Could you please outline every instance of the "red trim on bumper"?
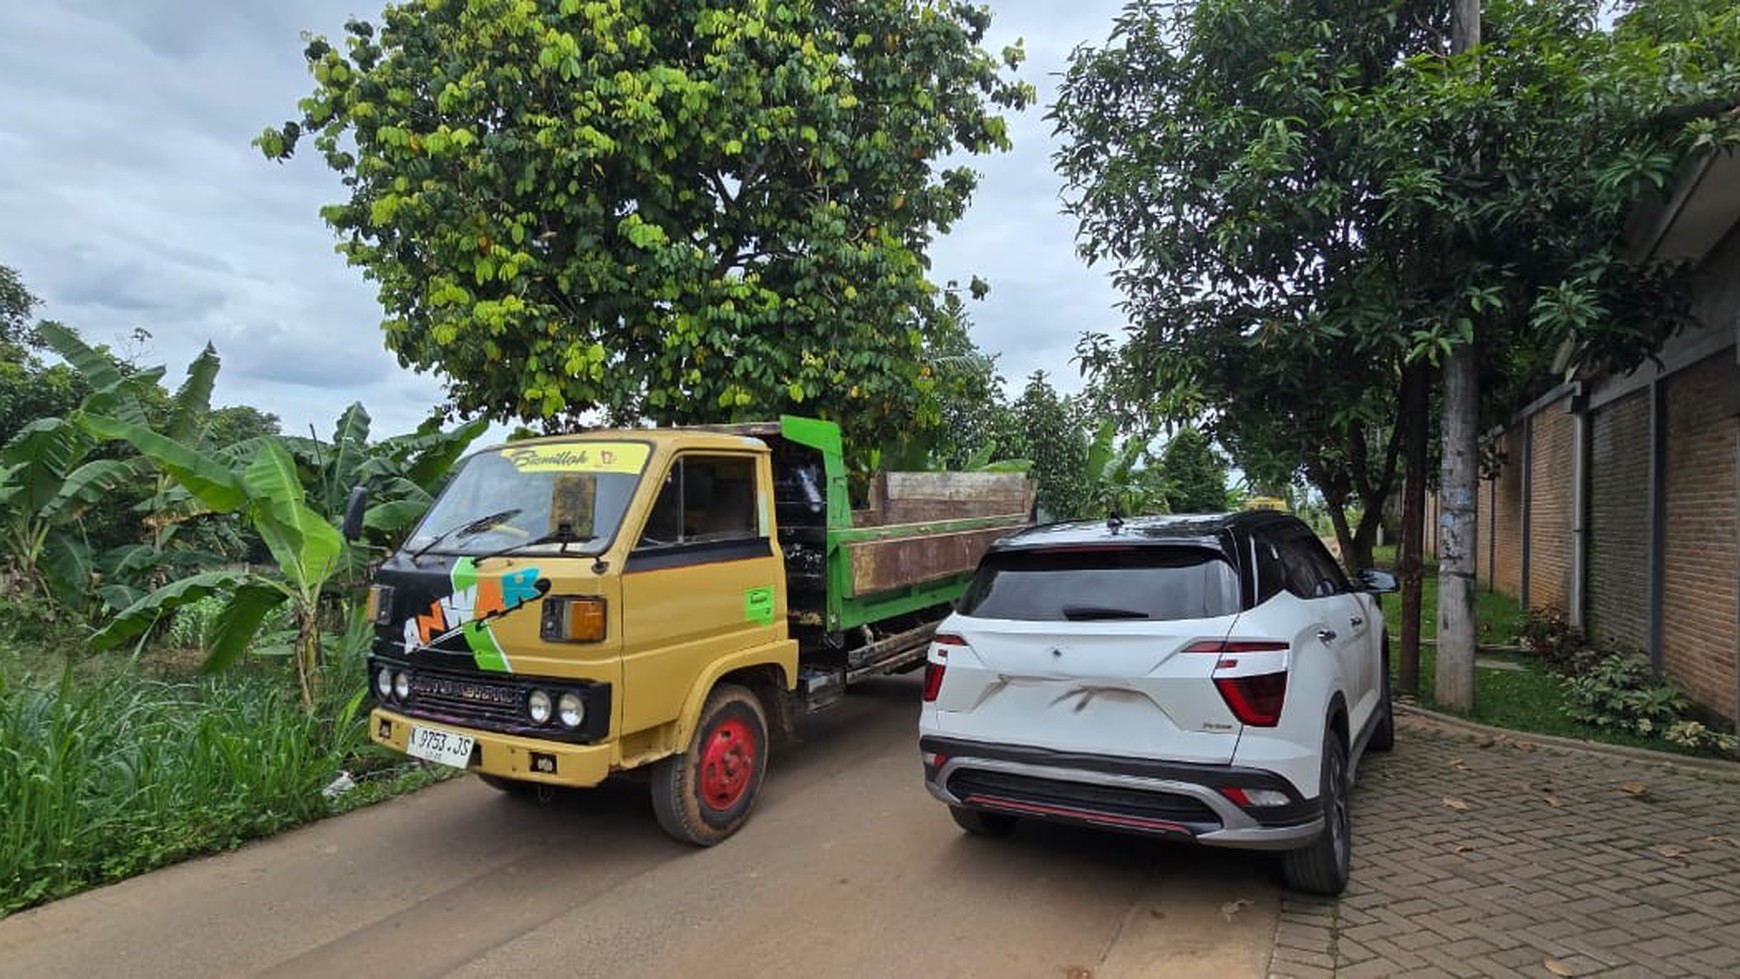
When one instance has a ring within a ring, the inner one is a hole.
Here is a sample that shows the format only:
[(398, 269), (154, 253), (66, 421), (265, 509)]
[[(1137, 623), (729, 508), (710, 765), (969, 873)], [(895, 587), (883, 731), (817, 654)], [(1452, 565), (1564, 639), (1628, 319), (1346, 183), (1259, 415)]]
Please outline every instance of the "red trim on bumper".
[(1140, 817), (1020, 801), (993, 796), (971, 795), (962, 800), (966, 805), (976, 805), (1030, 815), (1059, 817), (1106, 825), (1180, 834), (1188, 836), (1194, 835), (1186, 827), (1179, 824)]

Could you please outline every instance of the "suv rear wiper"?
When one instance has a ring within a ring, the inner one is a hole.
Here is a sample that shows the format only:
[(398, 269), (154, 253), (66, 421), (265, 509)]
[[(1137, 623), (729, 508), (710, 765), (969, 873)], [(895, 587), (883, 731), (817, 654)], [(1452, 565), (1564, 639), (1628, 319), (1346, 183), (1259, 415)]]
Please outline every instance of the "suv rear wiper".
[(436, 546), (454, 535), (469, 536), (482, 533), (508, 520), (522, 512), (522, 508), (511, 508), (480, 517), (440, 532), (425, 545), (410, 554), (410, 560), (414, 564), (424, 555)]
[(1151, 617), (1148, 613), (1139, 610), (1111, 607), (1087, 605), (1065, 605), (1060, 610), (1068, 621), (1079, 621), (1125, 619), (1147, 619)]
[(473, 565), (478, 565), (489, 559), (508, 555), (525, 548), (555, 543), (561, 545), (557, 555), (566, 555), (568, 545), (593, 540), (593, 537), (576, 534), (568, 524), (560, 524), (555, 531), (532, 539), (514, 543), (474, 558)]

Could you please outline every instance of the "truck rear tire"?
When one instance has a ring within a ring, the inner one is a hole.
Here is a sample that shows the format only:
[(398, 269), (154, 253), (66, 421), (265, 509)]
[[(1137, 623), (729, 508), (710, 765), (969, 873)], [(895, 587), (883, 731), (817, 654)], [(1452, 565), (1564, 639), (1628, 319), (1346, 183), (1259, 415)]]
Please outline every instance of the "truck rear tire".
[(651, 769), (651, 799), (660, 827), (674, 839), (697, 846), (713, 846), (732, 835), (746, 822), (758, 794), (767, 764), (768, 739), (765, 712), (759, 700), (750, 690), (735, 684), (720, 684), (709, 694), (689, 745), (682, 753), (660, 761)]

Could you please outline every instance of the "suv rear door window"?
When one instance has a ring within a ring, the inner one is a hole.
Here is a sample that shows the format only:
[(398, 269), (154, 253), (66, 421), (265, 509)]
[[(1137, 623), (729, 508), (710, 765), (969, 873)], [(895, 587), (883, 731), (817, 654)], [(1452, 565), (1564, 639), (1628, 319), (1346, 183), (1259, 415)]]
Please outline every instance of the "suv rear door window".
[(1240, 589), (1237, 571), (1216, 552), (1202, 548), (1152, 547), (1122, 547), (1047, 551), (1013, 551), (988, 554), (961, 601), (960, 612), (973, 617), (1030, 621), (1171, 620), (1215, 617), (1240, 611)]

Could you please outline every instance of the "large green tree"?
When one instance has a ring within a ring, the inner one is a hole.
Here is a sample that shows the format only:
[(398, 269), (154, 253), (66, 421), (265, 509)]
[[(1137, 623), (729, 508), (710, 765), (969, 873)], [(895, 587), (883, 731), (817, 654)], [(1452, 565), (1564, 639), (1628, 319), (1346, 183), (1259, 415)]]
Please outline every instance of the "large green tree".
[(1168, 509), (1175, 513), (1219, 512), (1226, 509), (1228, 504), (1227, 473), (1225, 461), (1215, 450), (1208, 437), (1197, 427), (1184, 427), (1172, 436), (1161, 453), (1159, 467), (1166, 484), (1164, 492)]
[(1095, 508), (1089, 474), (1089, 457), (1093, 436), (1080, 400), (1060, 395), (1042, 370), (1030, 375), (1021, 394), (1005, 412), (999, 412), (991, 439), (997, 455), (1031, 460), (1030, 474), (1037, 485), (1037, 505), (1043, 518), (1068, 519), (1086, 516)]
[(348, 187), (349, 199), (322, 209), (347, 258), (378, 283), (387, 343), (405, 365), (442, 372), (457, 410), (564, 424), (595, 408), (619, 420), (719, 421), (792, 409), (841, 421), (855, 436), (881, 445), (926, 424), (921, 354), (938, 296), (926, 277), (930, 241), (964, 213), (977, 176), (944, 156), (1008, 148), (1002, 110), (1025, 107), (1033, 90), (1007, 75), (1023, 59), (1019, 46), (994, 55), (982, 49), (990, 10), (959, 0), (412, 0), (388, 6), (378, 24), (353, 20), (339, 45), (316, 37), (304, 52), (317, 85), (294, 120), (256, 140), (268, 158), (285, 159), (308, 137)]
[(1371, 525), (1342, 532), (1346, 552), (1357, 556), (1396, 475), (1398, 393), (1433, 381), (1428, 366), (1459, 344), (1477, 344), (1496, 420), (1539, 386), (1561, 348), (1586, 367), (1630, 367), (1683, 320), (1674, 269), (1637, 264), (1622, 246), (1623, 219), (1643, 194), (1661, 189), (1696, 142), (1725, 139), (1711, 107), (1732, 104), (1737, 30), (1732, 5), (1682, 1), (1643, 4), (1612, 33), (1601, 28), (1590, 0), (1489, 3), (1480, 63), (1449, 56), (1448, 3), (1392, 0), (1380, 3), (1214, 0), (1188, 5), (1136, 0), (1127, 5), (1108, 44), (1075, 54), (1054, 111), (1066, 142), (1057, 159), (1081, 225), (1083, 256), (1111, 264), (1133, 324), (1124, 338), (1088, 337), (1084, 359), (1129, 401), (1180, 419), (1206, 415), (1216, 439), (1265, 468), (1291, 459), (1333, 504), (1361, 502)]

